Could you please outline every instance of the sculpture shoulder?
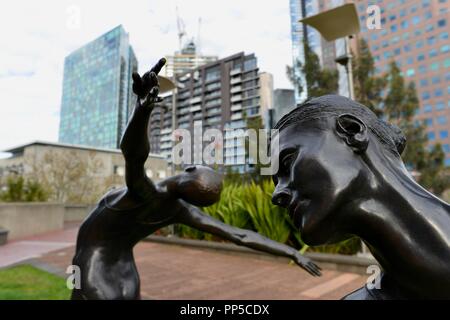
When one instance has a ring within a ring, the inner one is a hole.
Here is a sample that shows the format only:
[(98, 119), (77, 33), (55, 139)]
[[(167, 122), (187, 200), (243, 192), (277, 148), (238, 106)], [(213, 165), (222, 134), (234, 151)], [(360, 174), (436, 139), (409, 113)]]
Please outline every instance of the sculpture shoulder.
[(127, 187), (120, 187), (122, 188), (117, 188), (109, 191), (103, 198), (104, 206), (109, 209), (117, 211), (127, 211), (131, 210), (136, 209), (143, 206), (153, 199), (152, 197), (142, 198), (136, 196), (131, 193), (130, 192)]

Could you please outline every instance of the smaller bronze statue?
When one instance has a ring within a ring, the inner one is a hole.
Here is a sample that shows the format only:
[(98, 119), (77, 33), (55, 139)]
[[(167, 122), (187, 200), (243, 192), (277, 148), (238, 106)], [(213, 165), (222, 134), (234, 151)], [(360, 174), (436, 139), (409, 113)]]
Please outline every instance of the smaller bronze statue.
[(126, 162), (125, 178), (126, 187), (112, 191), (104, 196), (79, 229), (73, 265), (79, 266), (81, 273), (81, 288), (72, 290), (72, 299), (140, 299), (140, 282), (133, 255), (133, 248), (137, 242), (158, 230), (171, 224), (180, 223), (213, 234), (237, 244), (276, 255), (289, 257), (315, 277), (320, 275), (320, 268), (294, 249), (261, 236), (257, 233), (227, 225), (203, 213), (196, 206), (208, 206), (219, 200), (222, 186), (222, 177), (210, 168), (201, 166), (190, 166), (182, 173), (155, 184), (147, 176), (144, 169), (144, 164), (148, 157), (149, 149), (147, 130), (150, 115), (156, 103), (162, 100), (158, 97), (159, 89), (157, 75), (165, 63), (165, 59), (161, 59), (154, 67), (141, 78), (138, 74), (133, 74), (133, 89), (138, 97), (135, 108), (121, 141), (121, 149)]
[(279, 172), (273, 176), (276, 188), (273, 194), (273, 202), (288, 209), (305, 242), (311, 246), (338, 242), (356, 234), (364, 241), (380, 264), (383, 270), (379, 288), (364, 287), (348, 295), (345, 299), (450, 299), (450, 206), (417, 184), (406, 169), (400, 156), (405, 147), (406, 139), (398, 128), (379, 119), (366, 107), (347, 98), (335, 95), (328, 95), (310, 99), (283, 117), (277, 124), (279, 143)]

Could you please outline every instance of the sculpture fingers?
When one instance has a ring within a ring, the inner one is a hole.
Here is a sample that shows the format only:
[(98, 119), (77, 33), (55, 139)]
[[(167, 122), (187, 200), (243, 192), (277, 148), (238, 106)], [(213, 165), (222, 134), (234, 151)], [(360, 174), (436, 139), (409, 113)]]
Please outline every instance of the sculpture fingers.
[(165, 65), (166, 61), (166, 59), (165, 58), (161, 58), (150, 71), (155, 73), (156, 75), (159, 74), (159, 73), (164, 65)]

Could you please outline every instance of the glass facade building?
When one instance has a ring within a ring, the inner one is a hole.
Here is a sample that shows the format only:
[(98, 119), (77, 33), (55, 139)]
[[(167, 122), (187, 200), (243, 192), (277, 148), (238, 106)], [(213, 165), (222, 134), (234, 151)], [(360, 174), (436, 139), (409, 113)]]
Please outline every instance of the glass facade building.
[(65, 58), (62, 99), (60, 117), (59, 142), (73, 144), (105, 148), (118, 148), (120, 140), (133, 106), (133, 98), (131, 73), (137, 71), (137, 60), (128, 39), (128, 35), (121, 25), (115, 28), (89, 43), (73, 52)]

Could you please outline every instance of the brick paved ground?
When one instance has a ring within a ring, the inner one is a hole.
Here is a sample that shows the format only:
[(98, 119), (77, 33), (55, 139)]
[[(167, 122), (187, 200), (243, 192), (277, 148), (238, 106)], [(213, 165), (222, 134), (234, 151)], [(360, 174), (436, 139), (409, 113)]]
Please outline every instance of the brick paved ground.
[[(329, 270), (323, 270), (323, 277), (317, 278), (311, 276), (298, 267), (288, 264), (286, 259), (277, 259), (251, 254), (234, 253), (223, 251), (217, 251), (166, 244), (143, 242), (135, 247), (135, 257), (141, 279), (141, 292), (144, 299), (252, 299), (339, 299), (346, 294), (362, 286), (366, 278), (360, 275)], [(74, 247), (52, 252), (39, 258), (39, 262), (64, 270), (72, 259)]]
[[(297, 266), (289, 265), (286, 259), (225, 251), (204, 249), (160, 243), (142, 242), (137, 245), (134, 252), (141, 279), (141, 292), (144, 299), (297, 299), (337, 299), (363, 285), (367, 277), (352, 273), (347, 273), (330, 270), (323, 270), (323, 276), (319, 278), (311, 276)], [(65, 230), (19, 240), (0, 247), (0, 267), (18, 263), (27, 263), (27, 259), (33, 258), (33, 263), (50, 271), (63, 275), (73, 256), (77, 227), (71, 226)]]

